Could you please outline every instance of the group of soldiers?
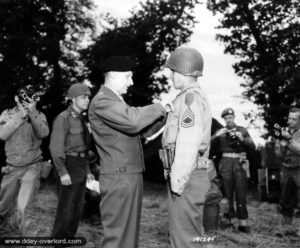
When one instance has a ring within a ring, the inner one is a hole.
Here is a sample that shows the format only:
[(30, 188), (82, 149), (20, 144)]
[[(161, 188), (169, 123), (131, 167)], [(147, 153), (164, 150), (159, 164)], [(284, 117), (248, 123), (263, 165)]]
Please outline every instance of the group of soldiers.
[[(165, 105), (157, 103), (142, 107), (130, 107), (122, 97), (133, 83), (132, 78), (136, 65), (129, 57), (115, 56), (107, 58), (101, 66), (106, 81), (90, 102), (89, 98), (91, 93), (87, 85), (79, 83), (71, 85), (67, 93), (71, 103), (66, 110), (59, 114), (54, 121), (49, 146), (53, 161), (60, 180), (57, 209), (51, 237), (72, 237), (77, 233), (84, 196), (86, 181), (95, 179), (90, 171), (87, 157), (92, 136), (99, 156), (101, 196), (100, 208), (104, 234), (100, 247), (107, 248), (116, 248), (120, 247), (133, 248), (138, 247), (140, 221), (142, 204), (144, 163), (141, 137), (150, 137), (164, 127), (160, 156), (164, 165), (165, 175), (168, 181), (168, 203), (170, 238), (171, 247), (199, 247), (197, 243), (209, 228), (206, 223), (212, 222), (209, 217), (215, 203), (222, 199), (218, 182), (215, 166), (209, 158), (210, 146), (213, 141), (218, 146), (222, 156), (217, 166), (224, 190), (224, 194), (229, 202), (228, 219), (237, 217), (239, 221), (238, 231), (249, 233), (250, 229), (246, 222), (248, 215), (246, 204), (246, 172), (243, 166), (245, 161), (244, 154), (248, 148), (253, 148), (254, 144), (246, 129), (236, 125), (234, 121), (235, 115), (233, 109), (225, 109), (222, 114), (227, 126), (219, 130), (211, 137), (212, 116), (207, 97), (201, 88), (198, 79), (202, 75), (203, 59), (200, 53), (195, 49), (187, 47), (175, 49), (164, 66), (170, 69), (170, 78), (175, 88), (181, 91), (173, 101)], [(4, 224), (17, 196), (17, 217), (23, 237), (29, 229), (30, 221), (27, 217), (28, 208), (38, 188), (42, 157), (40, 146), (43, 138), (49, 135), (49, 130), (45, 115), (36, 109), (36, 102), (32, 97), (22, 102), (16, 93), (16, 107), (3, 112), (0, 118), (0, 139), (4, 140), (7, 162), (0, 192), (0, 227)], [(89, 122), (84, 119), (83, 114), (87, 109)], [(291, 136), (291, 146), (295, 145)], [(233, 205), (236, 198), (236, 207)]]

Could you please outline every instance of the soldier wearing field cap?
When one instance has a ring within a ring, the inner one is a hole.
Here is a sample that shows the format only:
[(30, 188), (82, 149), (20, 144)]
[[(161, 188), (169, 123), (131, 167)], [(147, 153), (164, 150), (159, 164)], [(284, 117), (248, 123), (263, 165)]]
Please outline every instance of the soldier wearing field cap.
[(142, 132), (153, 123), (166, 115), (166, 111), (165, 107), (158, 103), (142, 107), (132, 107), (126, 104), (122, 96), (133, 83), (132, 77), (135, 64), (130, 58), (121, 56), (113, 56), (105, 60), (101, 67), (105, 77), (105, 82), (91, 102), (89, 110), (89, 119), (96, 146), (100, 159), (100, 174), (101, 196), (100, 206), (104, 235), (100, 247), (105, 248), (138, 248), (139, 228), (141, 214), (143, 183), (142, 173), (144, 169), (143, 153), (140, 138), (141, 135), (147, 136), (160, 129), (162, 124), (153, 127), (147, 130), (147, 134)]
[[(245, 153), (251, 149), (255, 149), (255, 145), (248, 132), (244, 127), (238, 126), (234, 123), (235, 115), (233, 108), (227, 108), (222, 111), (221, 117), (225, 120), (226, 127), (219, 130), (212, 138), (212, 139), (217, 145), (222, 153), (222, 158), (219, 163), (219, 171), (223, 184), (225, 195), (229, 202), (229, 222), (233, 217), (237, 217), (239, 221), (238, 231), (249, 233), (250, 229), (246, 222), (248, 215), (246, 204), (246, 196), (247, 176), (244, 167), (246, 158)], [(234, 196), (236, 200), (236, 210), (234, 207)], [(230, 222), (229, 226), (233, 226)]]
[(169, 112), (167, 121), (162, 139), (162, 145), (163, 149), (160, 152), (163, 163), (169, 178), (169, 185), (168, 204), (170, 236), (171, 247), (174, 248), (182, 247), (189, 248), (199, 247), (197, 240), (200, 240), (204, 234), (203, 221), (203, 211), (207, 196), (219, 192), (218, 188), (213, 187), (213, 180), (216, 176), (216, 172), (213, 164), (208, 158), (210, 148), (211, 130), (212, 119), (210, 106), (206, 95), (201, 88), (197, 78), (202, 76), (203, 64), (203, 59), (200, 53), (196, 49), (187, 47), (183, 47), (175, 50), (171, 55), (164, 66), (172, 71), (169, 77), (172, 81), (175, 88), (181, 91), (173, 101), (174, 111)]
[(64, 111), (58, 115), (54, 121), (50, 142), (50, 151), (58, 174), (60, 179), (57, 210), (52, 234), (53, 237), (72, 237), (76, 234), (79, 223), (85, 190), (86, 179), (93, 179), (93, 175), (89, 171), (87, 156), (89, 145), (89, 140), (90, 136), (87, 124), (82, 116), (82, 112), (88, 109), (89, 101), (90, 91), (87, 85), (79, 83), (71, 85), (67, 93), (67, 97), (71, 101), (71, 105)]

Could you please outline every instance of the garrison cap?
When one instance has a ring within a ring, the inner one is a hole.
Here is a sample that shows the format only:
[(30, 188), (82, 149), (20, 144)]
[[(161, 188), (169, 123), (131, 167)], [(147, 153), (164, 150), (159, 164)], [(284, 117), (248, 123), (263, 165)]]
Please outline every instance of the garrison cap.
[(227, 115), (234, 115), (235, 114), (233, 109), (231, 108), (227, 108), (223, 110), (221, 116), (223, 118)]
[(80, 95), (86, 95), (90, 96), (91, 94), (89, 87), (85, 84), (81, 83), (74, 83), (76, 84), (72, 84), (68, 90), (67, 95), (67, 97), (71, 99)]
[(108, 72), (112, 71), (121, 72), (134, 71), (136, 67), (136, 65), (134, 61), (128, 57), (124, 56), (114, 56), (107, 58), (100, 66), (101, 70), (104, 72)]

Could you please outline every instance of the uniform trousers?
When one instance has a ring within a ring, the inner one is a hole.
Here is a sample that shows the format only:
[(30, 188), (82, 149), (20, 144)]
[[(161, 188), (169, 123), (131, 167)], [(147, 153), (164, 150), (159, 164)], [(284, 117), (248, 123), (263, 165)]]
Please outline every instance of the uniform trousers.
[(51, 237), (72, 237), (76, 234), (81, 216), (83, 203), (86, 184), (85, 179), (84, 181), (65, 186), (60, 184), (59, 189), (58, 198), (58, 202), (55, 219), (54, 225)]
[(100, 206), (101, 216), (104, 232), (104, 236), (101, 242), (100, 248), (137, 248), (138, 246), (140, 221), (142, 202), (143, 180), (142, 173), (133, 173), (131, 174), (121, 173), (119, 174), (100, 175), (101, 199)]
[(21, 230), (21, 236), (29, 236), (30, 226), (32, 222), (29, 217), (29, 213), (28, 210), (33, 201), (35, 193), (36, 194), (40, 184), (41, 164), (39, 163), (34, 163), (34, 164), (23, 166), (14, 166), (8, 165), (8, 172), (3, 177), (1, 185), (0, 194), (0, 224), (1, 226), (5, 224), (9, 215), (10, 210), (14, 208), (16, 201), (17, 203), (17, 223)]
[[(223, 157), (219, 163), (219, 172), (221, 176), (225, 193), (225, 197), (226, 196), (229, 202), (229, 217), (232, 218), (236, 217), (239, 219), (248, 219), (248, 212), (246, 206), (246, 194), (247, 180), (246, 171), (242, 167), (239, 161), (239, 158), (231, 158)], [(236, 209), (235, 211), (234, 204), (234, 195), (236, 200)]]
[(284, 166), (283, 166), (282, 170), (281, 187), (281, 192), (279, 201), (283, 209), (281, 210), (284, 215), (292, 217), (293, 216), (294, 208), (296, 208), (300, 209), (300, 167), (289, 168)]
[(66, 161), (66, 168), (71, 178), (72, 184), (70, 185), (63, 185), (59, 181), (58, 202), (52, 235), (52, 237), (72, 237), (76, 234), (79, 224), (80, 219), (82, 214), (84, 198), (86, 187), (87, 166), (87, 162), (86, 158), (82, 158), (73, 156), (67, 156)]
[(176, 196), (175, 200), (172, 199), (170, 192), (168, 194), (169, 225), (170, 232), (170, 236), (171, 248), (192, 248), (199, 247), (199, 243), (195, 242), (194, 240), (204, 235), (203, 220), (203, 214), (204, 204), (208, 190), (210, 189), (210, 182), (207, 170), (199, 169), (195, 169), (192, 173), (189, 179), (181, 196), (180, 197)]

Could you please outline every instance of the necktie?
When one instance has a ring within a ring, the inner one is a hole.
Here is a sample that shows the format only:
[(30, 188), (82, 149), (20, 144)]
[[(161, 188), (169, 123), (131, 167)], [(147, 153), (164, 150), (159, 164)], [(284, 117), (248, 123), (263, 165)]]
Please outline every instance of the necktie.
[(83, 125), (84, 130), (85, 142), (87, 148), (87, 152), (90, 149), (91, 139), (89, 130), (88, 125), (87, 114), (88, 113), (84, 112), (80, 114), (79, 117)]

